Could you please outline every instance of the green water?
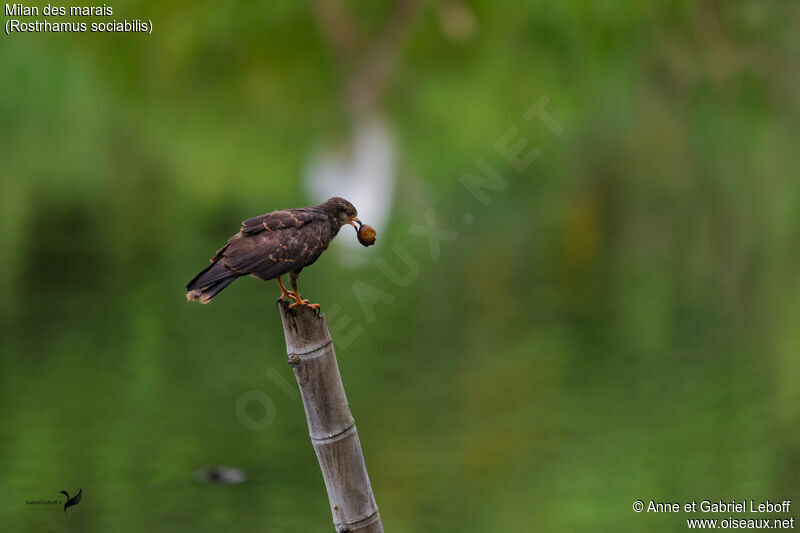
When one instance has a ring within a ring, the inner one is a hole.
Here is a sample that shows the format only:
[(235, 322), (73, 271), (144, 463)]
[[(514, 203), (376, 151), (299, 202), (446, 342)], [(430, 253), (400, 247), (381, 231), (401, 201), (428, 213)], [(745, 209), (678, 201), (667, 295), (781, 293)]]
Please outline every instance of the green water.
[[(462, 44), (445, 39), (435, 7), (422, 8), (387, 89), (384, 108), (398, 144), (398, 177), (391, 214), (374, 248), (345, 249), (339, 242), (301, 276), (301, 292), (328, 312), (339, 364), (387, 532), (552, 531), (685, 531), (685, 518), (705, 515), (634, 513), (633, 501), (784, 500), (800, 496), (800, 289), (797, 239), (800, 221), (797, 5), (743, 3), (710, 9), (699, 4), (470, 3), (478, 33)], [(4, 35), (0, 47), (0, 214), (2, 354), (0, 365), (0, 531), (332, 531), (328, 503), (285, 352), (274, 285), (243, 277), (207, 307), (185, 302), (182, 288), (244, 219), (270, 210), (309, 204), (301, 179), (317, 145), (346, 138), (333, 61), (304, 5), (222, 8), (211, 2), (115, 3), (121, 17), (154, 19), (154, 35)], [(493, 146), (511, 126), (542, 154), (520, 173)], [(507, 182), (505, 191), (487, 190), (488, 207), (459, 183), (485, 158)], [(431, 208), (440, 227), (459, 234), (433, 257), (426, 238), (410, 231)], [(235, 486), (200, 482), (194, 473), (213, 464), (241, 468), (248, 480)], [(563, 130), (561, 136), (522, 115), (543, 93)], [(401, 274), (408, 268), (391, 247), (398, 244), (419, 268), (400, 287), (375, 263), (381, 258)], [(387, 8), (354, 1), (350, 7), (368, 29), (378, 28)], [(83, 501), (63, 513), (61, 489), (74, 495), (80, 487)], [(367, 257), (359, 268), (344, 267), (344, 253)], [(58, 505), (25, 504), (52, 498)]]

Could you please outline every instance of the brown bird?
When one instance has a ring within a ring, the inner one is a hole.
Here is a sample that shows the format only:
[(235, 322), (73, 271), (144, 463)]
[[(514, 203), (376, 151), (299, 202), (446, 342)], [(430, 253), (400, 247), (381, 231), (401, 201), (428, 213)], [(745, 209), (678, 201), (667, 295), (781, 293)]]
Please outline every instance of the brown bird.
[[(227, 244), (217, 252), (211, 260), (212, 264), (197, 275), (187, 286), (187, 301), (198, 300), (202, 303), (208, 303), (221, 291), (240, 276), (250, 274), (265, 281), (275, 279), (281, 291), (281, 298), (295, 300), (289, 307), (306, 305), (315, 309), (320, 307), (301, 298), (297, 286), (297, 279), (302, 269), (314, 263), (328, 246), (344, 224), (361, 225), (355, 207), (344, 198), (334, 197), (317, 206), (286, 210), (276, 211), (243, 221), (241, 230), (229, 239)], [(287, 291), (280, 277), (289, 272), (292, 291)]]

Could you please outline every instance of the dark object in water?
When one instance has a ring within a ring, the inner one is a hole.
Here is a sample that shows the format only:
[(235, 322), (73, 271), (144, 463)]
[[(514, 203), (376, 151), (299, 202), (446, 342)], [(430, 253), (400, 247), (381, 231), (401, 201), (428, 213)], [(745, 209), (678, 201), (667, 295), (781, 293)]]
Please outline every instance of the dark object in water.
[(195, 472), (195, 477), (201, 481), (220, 484), (238, 484), (246, 481), (246, 477), (245, 472), (241, 469), (233, 467), (221, 466), (210, 466)]

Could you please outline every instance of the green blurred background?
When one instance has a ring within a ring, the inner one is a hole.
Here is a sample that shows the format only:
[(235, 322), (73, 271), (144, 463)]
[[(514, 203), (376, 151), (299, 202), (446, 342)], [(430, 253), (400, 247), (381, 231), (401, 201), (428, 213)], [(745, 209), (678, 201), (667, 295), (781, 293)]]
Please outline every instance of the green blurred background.
[[(185, 302), (183, 287), (248, 216), (317, 202), (308, 184), (310, 161), (326, 146), (350, 153), (359, 116), (380, 116), (393, 142), (389, 190), (375, 248), (352, 247), (353, 233), (344, 229), (331, 250), (301, 276), (301, 291), (347, 325), (330, 328), (386, 531), (684, 531), (686, 515), (635, 514), (633, 500), (788, 499), (800, 496), (800, 246), (800, 5), (792, 2), (488, 2), (238, 2), (121, 0), (112, 4), (115, 19), (151, 19), (153, 34), (17, 34), (0, 36), (0, 215), (2, 350), (0, 385), (0, 529), (9, 531), (333, 531), (327, 498), (285, 352), (274, 286), (243, 277), (207, 307)], [(508, 183), (484, 206), (458, 181), (485, 158)], [(520, 173), (499, 154), (494, 143), (511, 127), (542, 155)], [(433, 258), (426, 238), (411, 231), (431, 209), (440, 228), (459, 232)], [(238, 485), (203, 483), (195, 471), (218, 464), (241, 468), (248, 480)], [(352, 88), (362, 64), (376, 66), (384, 79), (374, 103)], [(420, 271), (403, 287), (386, 278), (378, 260), (407, 273), (395, 243), (412, 256)], [(522, 114), (544, 94), (562, 135)], [(84, 499), (77, 507), (25, 505), (80, 488)], [(365, 310), (356, 283), (368, 284), (378, 301)], [(237, 414), (237, 402), (251, 390), (259, 398)], [(243, 420), (265, 420), (252, 430)]]

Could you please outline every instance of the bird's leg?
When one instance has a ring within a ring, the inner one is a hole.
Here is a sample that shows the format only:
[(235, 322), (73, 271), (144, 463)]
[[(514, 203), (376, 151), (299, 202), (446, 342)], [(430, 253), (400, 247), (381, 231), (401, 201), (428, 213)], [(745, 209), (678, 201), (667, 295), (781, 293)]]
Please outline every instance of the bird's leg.
[(290, 281), (293, 291), (293, 297), (295, 297), (295, 302), (289, 305), (290, 309), (294, 307), (304, 305), (316, 310), (319, 310), (320, 308), (319, 304), (310, 304), (308, 300), (302, 299), (298, 291), (297, 286), (297, 279), (299, 275), (299, 271), (292, 271), (290, 274)]
[(288, 291), (283, 284), (281, 279), (279, 275), (276, 279), (278, 285), (281, 291), (281, 299), (289, 299), (296, 300), (295, 295)]

